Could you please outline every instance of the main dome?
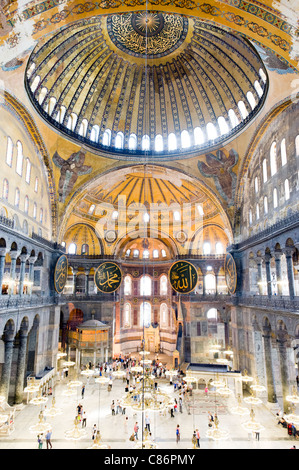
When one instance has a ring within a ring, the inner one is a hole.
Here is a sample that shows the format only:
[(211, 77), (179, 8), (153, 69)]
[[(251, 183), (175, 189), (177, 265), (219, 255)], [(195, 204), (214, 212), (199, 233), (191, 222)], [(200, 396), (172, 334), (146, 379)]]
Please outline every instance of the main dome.
[(224, 143), (242, 130), (260, 110), (267, 94), (268, 80), (265, 68), (255, 48), (244, 38), (193, 17), (153, 11), (103, 15), (81, 20), (63, 27), (57, 32), (39, 42), (30, 56), (25, 76), (25, 84), (28, 94), (37, 110), (47, 122), (74, 141), (108, 157), (134, 160), (136, 157), (154, 161), (180, 158)]

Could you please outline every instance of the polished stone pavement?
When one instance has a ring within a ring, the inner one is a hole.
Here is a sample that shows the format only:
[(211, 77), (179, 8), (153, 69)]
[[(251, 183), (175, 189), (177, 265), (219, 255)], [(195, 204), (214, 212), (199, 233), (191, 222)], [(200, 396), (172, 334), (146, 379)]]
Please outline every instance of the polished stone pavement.
[[(179, 450), (192, 449), (192, 433), (198, 427), (201, 437), (201, 449), (290, 449), (294, 444), (299, 449), (299, 444), (293, 437), (289, 437), (286, 430), (277, 424), (276, 409), (269, 409), (264, 403), (254, 407), (255, 415), (255, 420), (264, 426), (264, 430), (260, 434), (260, 439), (256, 440), (255, 435), (250, 435), (241, 425), (251, 417), (241, 417), (230, 412), (230, 408), (238, 404), (234, 397), (217, 399), (213, 393), (206, 397), (203, 392), (195, 390), (191, 398), (184, 400), (182, 413), (177, 411), (173, 419), (168, 412), (165, 417), (155, 412), (149, 412), (152, 436), (159, 449)], [(142, 412), (135, 414), (131, 408), (126, 408), (126, 414), (117, 414), (113, 417), (110, 409), (111, 401), (123, 398), (125, 385), (122, 379), (114, 379), (112, 390), (108, 391), (106, 386), (96, 384), (94, 378), (87, 379), (80, 375), (78, 379), (86, 384), (84, 399), (81, 398), (81, 385), (76, 390), (76, 395), (68, 397), (63, 395), (71, 378), (61, 378), (57, 381), (54, 391), (56, 403), (56, 407), (63, 409), (63, 414), (44, 420), (52, 425), (52, 439), (53, 449), (88, 449), (92, 443), (92, 429), (95, 423), (100, 430), (102, 437), (102, 442), (109, 445), (111, 449), (133, 449), (136, 444), (128, 439), (132, 433), (135, 422), (142, 428)], [(39, 421), (39, 412), (45, 405), (24, 404), (23, 408), (15, 412), (14, 430), (9, 436), (0, 436), (0, 449), (38, 449), (37, 435), (29, 431), (30, 427)], [(76, 441), (66, 439), (65, 432), (72, 429), (78, 403), (82, 404), (87, 415), (86, 436)], [(216, 405), (219, 419), (219, 428), (225, 429), (230, 433), (227, 440), (215, 441), (207, 437), (208, 425), (208, 412), (215, 413)], [(172, 396), (178, 396), (168, 379), (159, 379), (159, 386), (165, 390)], [(181, 427), (181, 440), (177, 444), (175, 434), (177, 423)], [(51, 409), (52, 396), (49, 396), (46, 406)], [(143, 438), (139, 430), (139, 441)], [(43, 449), (47, 449), (44, 441)]]

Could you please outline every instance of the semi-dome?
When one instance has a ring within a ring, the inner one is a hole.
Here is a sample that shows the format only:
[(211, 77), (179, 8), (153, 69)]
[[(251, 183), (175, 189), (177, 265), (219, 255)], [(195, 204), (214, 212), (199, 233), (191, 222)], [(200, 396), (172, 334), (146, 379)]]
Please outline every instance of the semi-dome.
[(147, 159), (176, 158), (223, 143), (241, 131), (260, 110), (267, 94), (268, 78), (262, 61), (254, 47), (240, 35), (233, 34), (210, 23), (193, 17), (161, 12), (129, 12), (121, 14), (101, 15), (81, 20), (63, 27), (53, 35), (46, 37), (38, 43), (28, 61), (25, 82), (27, 91), (35, 107), (45, 120), (69, 138), (110, 157), (134, 159), (137, 155)]

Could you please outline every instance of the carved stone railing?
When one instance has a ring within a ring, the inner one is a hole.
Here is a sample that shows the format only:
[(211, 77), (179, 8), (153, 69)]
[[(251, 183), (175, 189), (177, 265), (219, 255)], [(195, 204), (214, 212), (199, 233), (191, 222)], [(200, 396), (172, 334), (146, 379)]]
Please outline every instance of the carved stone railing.
[(0, 298), (0, 310), (4, 309), (9, 310), (7, 309), (35, 307), (49, 305), (57, 305), (62, 303), (62, 299), (57, 296), (49, 296), (25, 295), (21, 296), (17, 295), (2, 295)]
[(294, 297), (294, 299), (290, 299), (290, 297), (284, 296), (274, 296), (270, 297), (266, 296), (249, 296), (245, 297), (235, 297), (233, 301), (234, 305), (241, 305), (266, 309), (298, 311), (299, 314), (299, 297)]

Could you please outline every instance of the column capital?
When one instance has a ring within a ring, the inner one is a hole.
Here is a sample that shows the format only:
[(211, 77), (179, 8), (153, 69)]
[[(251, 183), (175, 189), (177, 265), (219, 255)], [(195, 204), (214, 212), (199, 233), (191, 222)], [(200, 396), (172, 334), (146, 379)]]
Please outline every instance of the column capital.
[(292, 257), (293, 253), (294, 253), (295, 249), (294, 247), (284, 247), (286, 248), (282, 248), (284, 249), (282, 250), (286, 257)]
[(18, 250), (10, 250), (9, 253), (10, 257), (12, 260), (16, 260), (20, 254), (21, 252)]
[(274, 256), (275, 260), (280, 260), (283, 254), (283, 252), (280, 248), (279, 250), (275, 250), (274, 252)]
[(20, 254), (19, 256), (21, 263), (25, 263), (28, 259), (30, 256), (30, 255), (23, 253), (24, 254)]
[(265, 262), (265, 263), (269, 263), (271, 261), (272, 255), (269, 253), (265, 253), (265, 256), (264, 254), (263, 258)]
[(4, 256), (2, 257), (6, 256), (7, 252), (8, 252), (8, 248), (6, 247), (1, 247), (0, 250), (0, 257)]
[(29, 262), (29, 264), (34, 264), (37, 259), (37, 256), (29, 256), (28, 260)]

